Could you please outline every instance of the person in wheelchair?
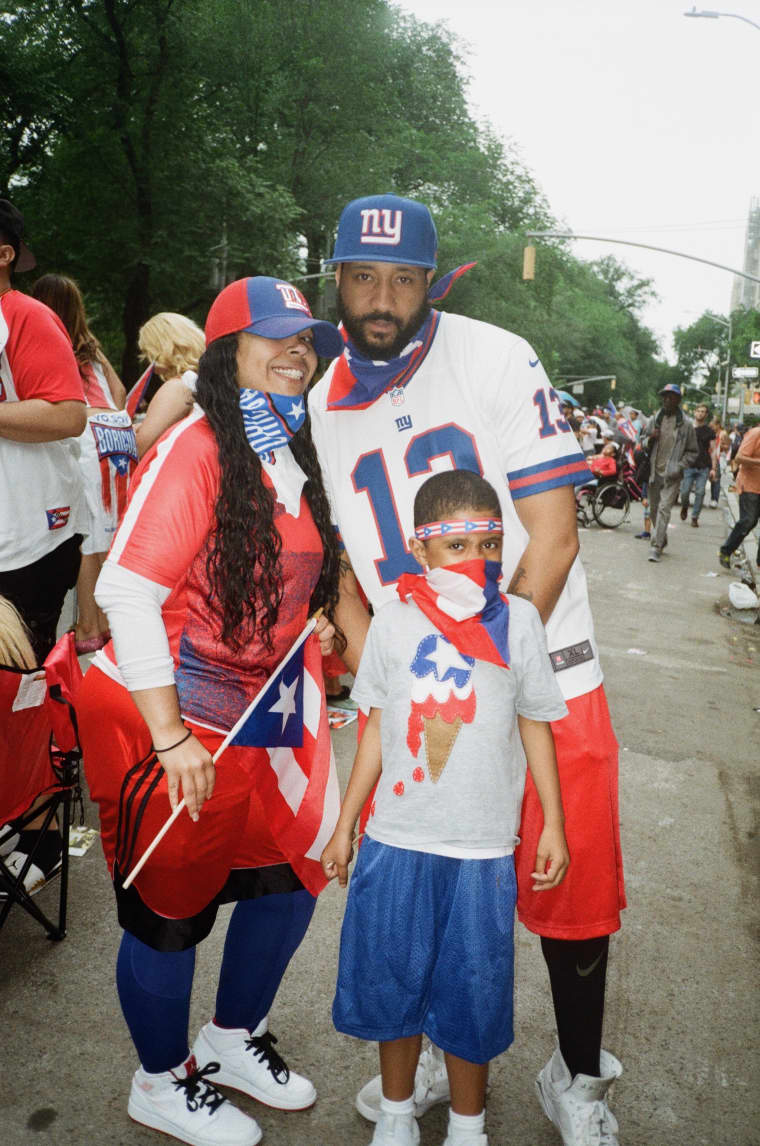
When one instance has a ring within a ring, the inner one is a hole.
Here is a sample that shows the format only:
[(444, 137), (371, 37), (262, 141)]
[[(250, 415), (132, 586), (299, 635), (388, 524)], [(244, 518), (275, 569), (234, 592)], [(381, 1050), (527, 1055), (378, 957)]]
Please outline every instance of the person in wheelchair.
[(600, 454), (589, 457), (586, 462), (596, 478), (600, 481), (615, 479), (618, 474), (618, 456), (619, 452), (618, 445), (614, 442), (609, 442), (602, 450)]

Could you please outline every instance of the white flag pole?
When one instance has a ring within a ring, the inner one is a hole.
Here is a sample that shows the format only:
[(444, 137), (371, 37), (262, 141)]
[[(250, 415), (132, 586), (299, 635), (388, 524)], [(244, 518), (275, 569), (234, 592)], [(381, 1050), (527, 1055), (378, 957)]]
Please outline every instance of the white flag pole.
[[(309, 620), (304, 629), (240, 717), (234, 726), (227, 734), (212, 758), (215, 765), (223, 752), (248, 718), (276, 676), (282, 671), (314, 629), (323, 610), (319, 609)], [(123, 883), (123, 889), (127, 889), (132, 883), (187, 804), (183, 797), (147, 848)]]

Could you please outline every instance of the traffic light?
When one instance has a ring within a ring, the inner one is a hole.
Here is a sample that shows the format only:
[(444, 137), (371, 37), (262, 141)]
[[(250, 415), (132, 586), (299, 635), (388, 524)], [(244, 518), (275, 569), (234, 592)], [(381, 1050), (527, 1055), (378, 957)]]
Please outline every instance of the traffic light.
[(526, 281), (533, 281), (535, 278), (536, 247), (531, 245), (524, 248), (523, 267), (522, 278)]

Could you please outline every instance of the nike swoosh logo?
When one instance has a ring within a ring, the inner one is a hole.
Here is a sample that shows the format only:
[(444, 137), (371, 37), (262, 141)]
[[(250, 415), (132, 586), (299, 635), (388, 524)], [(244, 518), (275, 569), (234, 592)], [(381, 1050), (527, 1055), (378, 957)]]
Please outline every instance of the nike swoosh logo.
[(537, 358), (534, 360), (529, 360), (529, 366), (532, 367), (536, 367), (539, 363), (539, 359)]
[(576, 963), (576, 970), (579, 977), (587, 977), (592, 973), (601, 961), (603, 955), (603, 951), (597, 957), (587, 968), (582, 968)]

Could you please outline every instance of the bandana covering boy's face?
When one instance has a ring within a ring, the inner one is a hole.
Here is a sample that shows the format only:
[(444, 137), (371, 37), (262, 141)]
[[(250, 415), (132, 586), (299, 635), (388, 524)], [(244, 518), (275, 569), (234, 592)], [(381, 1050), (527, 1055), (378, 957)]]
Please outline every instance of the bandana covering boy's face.
[(412, 600), (436, 627), (461, 653), (509, 668), (508, 628), (509, 620), (509, 605), (499, 591), (502, 568), (500, 561), (475, 558), (437, 566), (423, 574), (403, 574), (396, 585), (400, 600)]

